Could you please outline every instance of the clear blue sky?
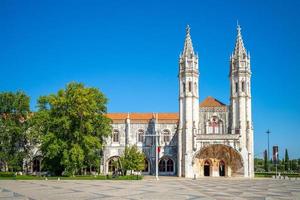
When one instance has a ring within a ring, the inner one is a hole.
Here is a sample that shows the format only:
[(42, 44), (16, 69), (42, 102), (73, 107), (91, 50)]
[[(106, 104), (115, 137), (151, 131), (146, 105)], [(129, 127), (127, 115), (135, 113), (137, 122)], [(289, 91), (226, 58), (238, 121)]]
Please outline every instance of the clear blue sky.
[(255, 134), (255, 154), (260, 157), (267, 143), (265, 131), (269, 128), (272, 132), (270, 143), (279, 145), (281, 157), (285, 148), (289, 149), (290, 157), (300, 157), (300, 105), (299, 75), (300, 59), (299, 55), (300, 43), (300, 1), (275, 0), (235, 1), (228, 0), (196, 1), (176, 1), (172, 0), (160, 1), (132, 1), (68, 0), (34, 1), (0, 0), (0, 66), (1, 70), (0, 91), (9, 91), (24, 90), (31, 98), (31, 105), (34, 110), (38, 96), (53, 93), (62, 88), (69, 82), (74, 81), (82, 82), (89, 86), (97, 87), (109, 97), (108, 112), (178, 112), (178, 56), (183, 47), (186, 25), (190, 24), (194, 46), (200, 57), (200, 100), (209, 95), (229, 104), (229, 56), (233, 50), (236, 34), (236, 21), (240, 23), (246, 49), (251, 52), (253, 110)]

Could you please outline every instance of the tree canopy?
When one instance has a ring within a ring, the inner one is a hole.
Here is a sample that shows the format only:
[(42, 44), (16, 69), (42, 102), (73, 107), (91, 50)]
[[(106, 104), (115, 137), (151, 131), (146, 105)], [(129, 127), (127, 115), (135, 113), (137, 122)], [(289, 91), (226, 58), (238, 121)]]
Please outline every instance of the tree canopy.
[(144, 169), (145, 157), (144, 153), (139, 150), (136, 145), (132, 145), (134, 146), (129, 146), (125, 147), (125, 149), (121, 157), (120, 158), (121, 164), (124, 172), (126, 173), (126, 171), (131, 170), (140, 171)]
[(22, 92), (15, 92), (17, 93), (9, 92), (0, 93), (0, 156), (0, 160), (4, 165), (4, 170), (6, 171), (10, 170), (11, 171), (21, 170), (22, 164), (23, 159), (26, 154), (27, 135), (26, 135), (28, 127), (27, 119), (30, 113), (30, 108), (29, 104), (30, 100), (26, 94)]
[(111, 120), (104, 115), (107, 111), (107, 99), (103, 93), (96, 88), (89, 88), (80, 83), (69, 83), (64, 90), (59, 90), (56, 94), (52, 94), (47, 96), (43, 96), (38, 99), (38, 110), (31, 119), (33, 131), (41, 133), (40, 141), (43, 158), (43, 163), (44, 169), (59, 175), (64, 171), (68, 174), (73, 175), (79, 173), (81, 168), (99, 167), (100, 157), (101, 150), (104, 144), (105, 138), (111, 134)]
[(289, 169), (289, 158), (288, 151), (289, 150), (285, 149), (285, 160), (284, 158), (285, 162), (285, 170), (288, 171)]

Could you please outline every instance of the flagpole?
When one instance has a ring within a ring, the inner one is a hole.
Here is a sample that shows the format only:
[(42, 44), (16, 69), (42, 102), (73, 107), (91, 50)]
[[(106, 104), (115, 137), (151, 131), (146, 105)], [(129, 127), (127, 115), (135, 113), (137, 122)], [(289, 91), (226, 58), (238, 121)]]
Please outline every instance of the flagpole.
[(154, 137), (155, 141), (155, 144), (151, 143), (153, 144), (152, 146), (152, 148), (154, 144), (155, 158), (155, 174), (156, 180), (159, 180), (158, 174), (158, 170), (159, 154), (158, 150), (159, 144), (158, 145), (159, 136), (160, 136), (158, 131), (156, 131), (155, 134), (146, 134), (143, 136), (148, 137)]
[(156, 180), (159, 180), (158, 175), (158, 152), (159, 154), (158, 149), (158, 134), (156, 134), (155, 141), (156, 139), (155, 144), (156, 158)]
[(276, 164), (275, 162), (276, 169), (276, 173), (275, 177), (277, 180), (277, 170), (278, 156), (278, 152), (276, 152)]

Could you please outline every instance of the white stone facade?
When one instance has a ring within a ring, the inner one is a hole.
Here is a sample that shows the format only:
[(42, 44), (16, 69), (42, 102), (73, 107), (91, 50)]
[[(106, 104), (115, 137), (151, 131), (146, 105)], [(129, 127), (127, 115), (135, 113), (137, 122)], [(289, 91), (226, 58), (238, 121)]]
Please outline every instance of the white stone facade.
[(126, 145), (137, 145), (145, 154), (147, 158), (147, 164), (144, 173), (155, 174), (155, 139), (151, 135), (159, 134), (158, 146), (160, 146), (159, 159), (159, 173), (162, 175), (175, 175), (190, 178), (204, 176), (235, 176), (254, 177), (254, 166), (253, 157), (254, 153), (253, 144), (253, 130), (251, 108), (251, 80), (250, 57), (249, 53), (247, 53), (243, 43), (240, 26), (237, 27), (237, 37), (234, 51), (230, 59), (230, 105), (226, 105), (211, 97), (207, 98), (199, 105), (199, 75), (198, 56), (194, 51), (190, 34), (190, 28), (187, 26), (184, 47), (179, 60), (179, 113), (111, 113), (107, 115), (113, 120), (113, 136), (107, 140), (107, 144), (103, 154), (102, 173), (109, 173), (112, 169), (109, 163), (112, 158), (116, 158), (121, 155), (124, 150)]

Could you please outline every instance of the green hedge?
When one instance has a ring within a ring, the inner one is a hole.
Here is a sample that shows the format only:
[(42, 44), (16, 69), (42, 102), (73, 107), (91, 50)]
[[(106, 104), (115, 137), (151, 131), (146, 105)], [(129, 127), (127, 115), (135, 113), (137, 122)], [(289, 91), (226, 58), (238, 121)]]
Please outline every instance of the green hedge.
[[(274, 172), (256, 172), (255, 175), (255, 177), (271, 177), (276, 175), (277, 174)], [(296, 177), (300, 177), (300, 174), (298, 173), (280, 173), (281, 176)], [(277, 173), (278, 176), (280, 174), (278, 173)]]
[[(51, 176), (47, 177), (48, 181), (49, 180), (57, 180), (58, 178), (61, 180), (139, 180), (143, 179), (143, 176), (131, 175), (114, 177), (110, 175), (108, 176), (103, 175), (95, 176), (85, 176), (79, 175), (77, 176), (69, 176), (71, 177), (65, 176)], [(45, 180), (46, 178), (46, 177), (29, 175), (18, 175), (16, 176), (11, 176), (1, 177), (0, 175), (0, 180)]]
[(0, 172), (0, 177), (15, 177), (15, 172)]

